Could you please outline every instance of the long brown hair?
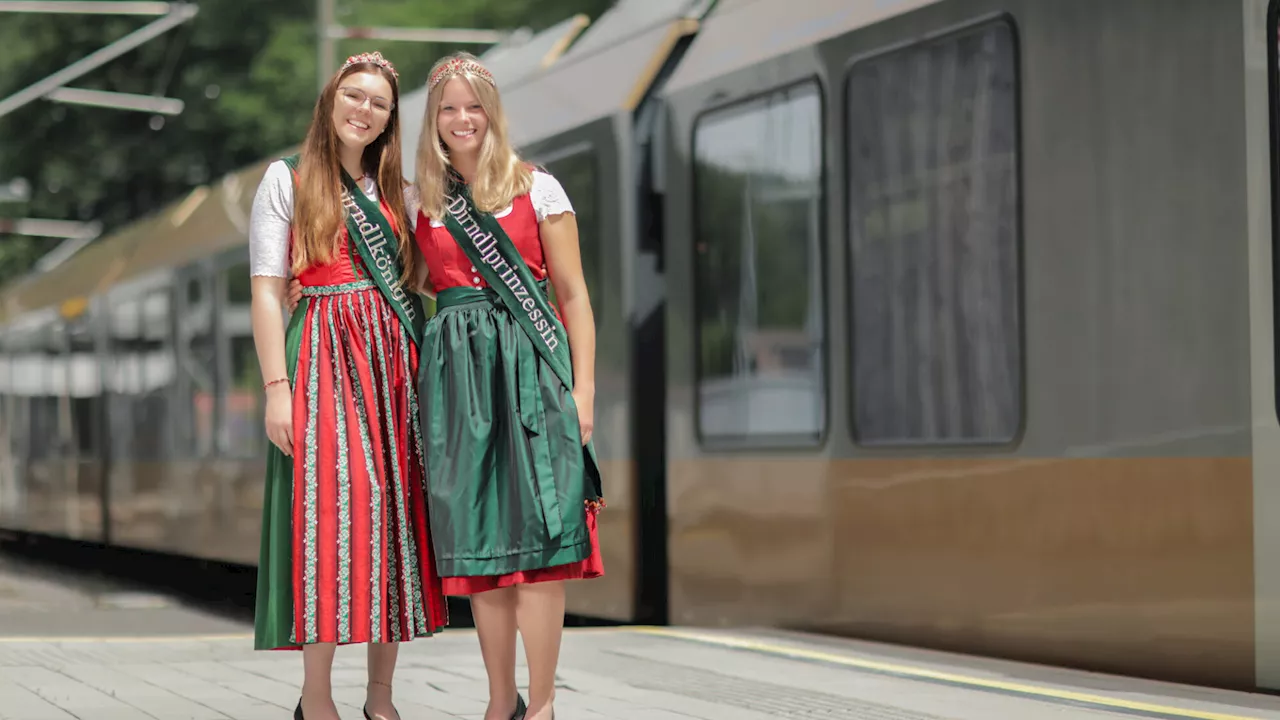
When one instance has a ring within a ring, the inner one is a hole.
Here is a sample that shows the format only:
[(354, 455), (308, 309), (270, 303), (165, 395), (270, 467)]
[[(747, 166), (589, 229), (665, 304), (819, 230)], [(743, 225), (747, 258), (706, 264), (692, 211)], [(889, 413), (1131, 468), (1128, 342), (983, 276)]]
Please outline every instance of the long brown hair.
[[(480, 212), (495, 213), (509, 205), (516, 197), (528, 193), (532, 187), (532, 172), (510, 145), (507, 120), (498, 90), (483, 77), (465, 70), (447, 74), (429, 90), (422, 129), (417, 152), (415, 182), (418, 188), (423, 211), (429, 217), (442, 221), (445, 210), (446, 174), (449, 163), (447, 147), (439, 136), (438, 115), (445, 84), (454, 77), (464, 78), (470, 85), (488, 118), (488, 128), (479, 152), (476, 175), (470, 185), (473, 200)], [(458, 59), (483, 67), (474, 55), (463, 51), (443, 57), (434, 65), (428, 77), (433, 79), (443, 66)]]
[(333, 261), (345, 222), (345, 209), (341, 203), (342, 171), (338, 150), (340, 141), (332, 119), (336, 95), (341, 82), (351, 75), (365, 72), (378, 73), (391, 85), (393, 104), (384, 131), (365, 148), (362, 159), (363, 167), (374, 171), (380, 196), (391, 210), (391, 221), (395, 224), (400, 257), (406, 262), (408, 274), (413, 273), (412, 243), (406, 220), (403, 191), (405, 185), (402, 170), (399, 112), (399, 89), (397, 79), (390, 70), (371, 62), (360, 62), (340, 71), (327, 83), (316, 102), (313, 117), (301, 151), (295, 197), (293, 224), (293, 269), (295, 275), (310, 266)]

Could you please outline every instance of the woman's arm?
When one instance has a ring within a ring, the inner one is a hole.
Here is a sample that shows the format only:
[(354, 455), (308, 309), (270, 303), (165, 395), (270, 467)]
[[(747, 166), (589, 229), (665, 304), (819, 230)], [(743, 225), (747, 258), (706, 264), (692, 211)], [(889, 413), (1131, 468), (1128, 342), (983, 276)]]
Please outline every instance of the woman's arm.
[(284, 325), (281, 311), (289, 269), (289, 249), (293, 194), (292, 172), (283, 162), (278, 161), (269, 167), (257, 191), (251, 210), (249, 236), (251, 286), (251, 325), (262, 377), (266, 387), (265, 425), (268, 438), (287, 456), (292, 456), (292, 395), (286, 366)]
[(292, 456), (292, 418), (291, 385), (288, 381), (285, 353), (285, 335), (281, 312), (286, 283), (284, 277), (256, 276), (251, 278), (251, 322), (255, 346), (266, 390), (266, 410), (265, 424), (268, 437), (287, 456)]
[(542, 244), (549, 275), (564, 318), (570, 346), (574, 380), (573, 396), (578, 409), (582, 433), (582, 441), (585, 445), (592, 436), (595, 387), (594, 365), (595, 359), (595, 330), (593, 313), (582, 267), (576, 218), (571, 211), (545, 217), (540, 224)]

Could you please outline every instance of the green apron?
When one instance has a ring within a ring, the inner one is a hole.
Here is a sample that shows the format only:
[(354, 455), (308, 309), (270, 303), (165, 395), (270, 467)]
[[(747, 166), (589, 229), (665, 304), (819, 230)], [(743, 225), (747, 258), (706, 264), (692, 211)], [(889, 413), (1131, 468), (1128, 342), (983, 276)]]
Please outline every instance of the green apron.
[(582, 561), (590, 555), (591, 545), (586, 518), (588, 504), (601, 498), (601, 481), (593, 446), (582, 444), (577, 409), (572, 394), (572, 369), (566, 332), (550, 308), (544, 283), (536, 282), (510, 239), (491, 215), (477, 213), (464, 186), (455, 182), (446, 227), (491, 287), (487, 288), (451, 287), (437, 295), (437, 314), (426, 323), (418, 374), (421, 420), (426, 447), (429, 516), (439, 572), (444, 577), (501, 575)]

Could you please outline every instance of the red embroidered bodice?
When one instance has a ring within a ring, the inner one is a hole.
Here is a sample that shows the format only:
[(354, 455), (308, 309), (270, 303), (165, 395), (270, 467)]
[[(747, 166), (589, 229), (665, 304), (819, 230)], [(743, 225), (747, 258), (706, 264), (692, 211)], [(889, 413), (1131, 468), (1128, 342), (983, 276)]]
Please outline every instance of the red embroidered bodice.
[[(415, 240), (426, 261), (433, 294), (450, 287), (465, 286), (483, 288), (489, 286), (445, 226), (429, 219), (419, 209), (415, 231)], [(495, 217), (530, 269), (535, 279), (540, 281), (546, 278), (547, 274), (537, 214), (528, 194), (515, 198), (508, 213), (499, 213)]]
[[(345, 222), (342, 227), (340, 241), (333, 259), (328, 263), (310, 266), (296, 277), (303, 286), (334, 286), (372, 279), (351, 239)], [(394, 232), (399, 229), (387, 204), (380, 200), (379, 205), (383, 213), (388, 219)], [(394, 238), (389, 238), (391, 252), (395, 251)], [(289, 245), (292, 249), (292, 232)]]

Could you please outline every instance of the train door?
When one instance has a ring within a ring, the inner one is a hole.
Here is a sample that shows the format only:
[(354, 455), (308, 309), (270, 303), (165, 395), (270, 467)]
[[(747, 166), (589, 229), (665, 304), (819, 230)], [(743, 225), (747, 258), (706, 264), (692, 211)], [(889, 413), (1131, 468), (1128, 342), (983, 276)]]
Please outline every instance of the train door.
[(618, 161), (614, 141), (607, 123), (598, 121), (576, 131), (572, 140), (552, 139), (532, 154), (532, 159), (559, 181), (573, 205), (577, 220), (582, 267), (596, 322), (596, 394), (593, 437), (604, 480), (608, 506), (598, 528), (606, 575), (603, 580), (572, 586), (566, 603), (570, 613), (626, 621), (633, 617), (632, 557), (634, 552), (634, 510), (630, 503), (633, 469), (628, 434), (630, 401), (628, 391), (629, 370), (627, 361), (622, 268), (620, 259)]

